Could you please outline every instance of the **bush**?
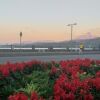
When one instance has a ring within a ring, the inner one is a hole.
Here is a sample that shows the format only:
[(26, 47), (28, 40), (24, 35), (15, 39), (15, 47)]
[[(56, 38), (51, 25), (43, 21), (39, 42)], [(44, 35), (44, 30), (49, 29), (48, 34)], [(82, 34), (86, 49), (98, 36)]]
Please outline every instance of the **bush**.
[(77, 59), (75, 60), (70, 60), (57, 62), (53, 61), (46, 63), (38, 61), (32, 61), (24, 63), (19, 63), (13, 64), (9, 63), (2, 65), (0, 65), (0, 99), (3, 100), (12, 100), (16, 100), (13, 98), (21, 98), (20, 100), (28, 99), (32, 100), (36, 99), (37, 100), (45, 100), (42, 98), (45, 98), (47, 100), (86, 100), (99, 100), (100, 98), (100, 61), (98, 60), (99, 61), (87, 59), (80, 60), (82, 59)]

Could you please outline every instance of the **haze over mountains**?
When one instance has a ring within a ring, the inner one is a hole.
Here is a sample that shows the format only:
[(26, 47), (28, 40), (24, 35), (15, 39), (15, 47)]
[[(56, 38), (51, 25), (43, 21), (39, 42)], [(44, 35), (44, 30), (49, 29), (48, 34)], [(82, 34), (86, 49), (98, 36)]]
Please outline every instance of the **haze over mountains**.
[[(47, 41), (43, 42), (45, 41), (37, 42), (29, 43), (31, 42), (27, 43), (29, 42), (25, 43), (24, 44), (23, 42), (22, 47), (26, 47), (24, 48), (29, 47), (33, 47), (31, 46), (36, 47), (79, 47), (80, 43), (83, 43), (85, 47), (89, 47), (98, 48), (99, 47), (100, 49), (100, 36), (99, 38), (87, 39), (82, 39), (70, 41), (63, 41), (59, 42), (51, 41)], [(13, 44), (12, 43), (13, 47), (17, 47), (21, 46), (17, 43), (18, 44)], [(0, 47), (11, 47), (11, 45), (1, 45)]]
[(97, 48), (95, 47), (100, 47), (100, 38), (94, 38), (92, 39), (84, 39), (69, 41), (55, 42), (38, 42), (33, 44), (34, 46), (43, 47), (79, 47), (80, 43), (83, 43), (85, 47), (92, 47)]
[(79, 47), (80, 43), (83, 43), (85, 47), (89, 47), (98, 48), (99, 47), (100, 49), (100, 37), (96, 37), (90, 32), (89, 32), (84, 35), (80, 35), (82, 36), (77, 37), (77, 39), (72, 41), (62, 41), (58, 42), (52, 41), (38, 42), (34, 43), (34, 46), (43, 47)]

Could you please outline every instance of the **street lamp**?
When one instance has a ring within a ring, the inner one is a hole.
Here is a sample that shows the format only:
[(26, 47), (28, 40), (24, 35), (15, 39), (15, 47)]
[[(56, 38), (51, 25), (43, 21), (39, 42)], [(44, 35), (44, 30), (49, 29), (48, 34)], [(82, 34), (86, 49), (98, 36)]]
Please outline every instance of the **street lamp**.
[(78, 24), (76, 23), (72, 23), (74, 24), (70, 24), (66, 25), (71, 27), (71, 42), (73, 38), (72, 37), (73, 33), (72, 35), (73, 31), (73, 26)]
[(22, 40), (21, 42), (22, 35), (22, 32), (20, 32), (20, 47), (21, 49), (21, 44)]

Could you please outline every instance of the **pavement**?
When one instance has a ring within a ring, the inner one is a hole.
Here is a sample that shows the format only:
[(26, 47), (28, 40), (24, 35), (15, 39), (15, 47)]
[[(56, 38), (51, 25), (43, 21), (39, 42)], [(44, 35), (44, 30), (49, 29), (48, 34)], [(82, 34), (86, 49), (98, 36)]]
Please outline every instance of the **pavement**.
[(28, 53), (30, 52), (27, 53), (23, 52), (25, 53), (19, 52), (21, 53), (17, 53), (13, 52), (15, 53), (5, 53), (5, 55), (1, 54), (0, 55), (0, 64), (5, 63), (8, 61), (13, 63), (18, 62), (25, 62), (33, 60), (38, 60), (46, 62), (48, 62), (52, 60), (59, 61), (63, 60), (78, 59), (78, 58), (83, 59), (87, 58), (92, 59), (100, 60), (100, 52), (87, 52), (89, 53), (85, 52), (80, 54), (78, 53), (67, 53), (63, 52), (59, 53), (58, 52), (54, 53), (34, 53), (32, 52)]
[(74, 51), (60, 52), (55, 51), (57, 52), (39, 52), (25, 51), (0, 51), (0, 57), (11, 57), (24, 56), (45, 56), (58, 55), (88, 55), (93, 54), (91, 55), (96, 54), (100, 54), (100, 51), (85, 51), (81, 53), (77, 52), (79, 51)]

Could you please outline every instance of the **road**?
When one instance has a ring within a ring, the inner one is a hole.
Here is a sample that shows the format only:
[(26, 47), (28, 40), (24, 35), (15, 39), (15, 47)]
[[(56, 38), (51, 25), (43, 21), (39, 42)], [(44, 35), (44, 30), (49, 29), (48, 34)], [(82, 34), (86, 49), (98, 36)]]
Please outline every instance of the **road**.
[(3, 64), (1, 63), (6, 63), (8, 61), (15, 63), (16, 62), (20, 62), (27, 61), (36, 60), (47, 61), (56, 60), (54, 61), (66, 60), (70, 59), (83, 58), (81, 59), (86, 58), (95, 59), (100, 60), (100, 54), (79, 54), (81, 55), (78, 54), (74, 55), (70, 54), (72, 55), (68, 54), (69, 55), (65, 54), (67, 55), (63, 55), (59, 54), (61, 55), (39, 55), (35, 56), (37, 55), (33, 56), (18, 56), (6, 57), (8, 56), (2, 57), (4, 56), (0, 57), (0, 63)]

